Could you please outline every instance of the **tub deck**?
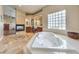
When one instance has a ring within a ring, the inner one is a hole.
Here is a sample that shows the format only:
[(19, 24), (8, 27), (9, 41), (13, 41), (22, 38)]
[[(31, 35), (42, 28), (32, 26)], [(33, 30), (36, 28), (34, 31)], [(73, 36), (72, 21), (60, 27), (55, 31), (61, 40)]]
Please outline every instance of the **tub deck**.
[(39, 32), (41, 33), (37, 33), (33, 36), (35, 37), (32, 37), (31, 41), (29, 42), (27, 46), (28, 48), (31, 52), (32, 53), (41, 54), (39, 53), (43, 54), (41, 53), (45, 54), (49, 54), (48, 53), (50, 54), (55, 53), (63, 53), (72, 54), (77, 53), (75, 54), (79, 53), (78, 51), (77, 51), (73, 48), (66, 47), (69, 45), (67, 45), (67, 41), (65, 39), (61, 38), (59, 38), (56, 34), (49, 32)]

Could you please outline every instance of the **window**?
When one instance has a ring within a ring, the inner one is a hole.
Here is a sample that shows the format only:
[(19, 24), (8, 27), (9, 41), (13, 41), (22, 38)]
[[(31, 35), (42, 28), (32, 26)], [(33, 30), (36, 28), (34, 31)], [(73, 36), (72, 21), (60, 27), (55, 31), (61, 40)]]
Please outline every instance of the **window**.
[(48, 14), (48, 29), (58, 29), (65, 30), (66, 28), (66, 10), (61, 10), (63, 11), (60, 11), (53, 13)]

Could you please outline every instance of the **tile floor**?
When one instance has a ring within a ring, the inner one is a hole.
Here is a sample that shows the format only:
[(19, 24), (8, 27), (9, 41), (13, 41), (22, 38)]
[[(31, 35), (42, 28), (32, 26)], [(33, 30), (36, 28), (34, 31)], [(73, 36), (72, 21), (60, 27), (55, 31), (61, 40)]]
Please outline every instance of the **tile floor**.
[(27, 33), (21, 32), (17, 32), (15, 36), (15, 34), (13, 35), (4, 36), (3, 40), (0, 42), (0, 53), (9, 54), (16, 54), (14, 53), (19, 54), (23, 54), (21, 53), (25, 54), (23, 53), (28, 53), (26, 46), (27, 43), (33, 35), (33, 33)]

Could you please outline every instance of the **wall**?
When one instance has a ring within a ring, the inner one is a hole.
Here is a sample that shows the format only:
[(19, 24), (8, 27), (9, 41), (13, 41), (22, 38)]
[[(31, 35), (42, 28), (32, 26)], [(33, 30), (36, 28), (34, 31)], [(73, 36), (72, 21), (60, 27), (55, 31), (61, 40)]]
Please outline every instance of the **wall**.
[[(52, 5), (48, 6), (42, 9), (44, 10), (42, 11), (43, 17), (43, 30), (46, 31), (50, 31), (61, 34), (66, 34), (68, 32), (66, 31), (79, 32), (79, 6), (76, 6), (72, 5), (74, 6), (67, 5), (63, 6), (65, 5), (60, 6), (62, 5), (53, 5), (51, 6)], [(59, 11), (64, 9), (66, 9), (66, 13), (67, 17), (66, 15), (66, 21), (67, 25), (66, 26), (66, 30), (60, 30), (50, 29), (50, 30), (47, 28), (48, 24), (47, 25), (48, 21), (47, 23), (48, 19), (47, 17), (48, 13)]]
[(0, 18), (1, 16), (0, 21), (0, 40), (2, 40), (3, 36), (3, 17), (2, 19), (3, 13), (2, 6), (0, 6)]
[(20, 11), (22, 10), (16, 9), (16, 24), (25, 24), (25, 19), (26, 17), (25, 12)]

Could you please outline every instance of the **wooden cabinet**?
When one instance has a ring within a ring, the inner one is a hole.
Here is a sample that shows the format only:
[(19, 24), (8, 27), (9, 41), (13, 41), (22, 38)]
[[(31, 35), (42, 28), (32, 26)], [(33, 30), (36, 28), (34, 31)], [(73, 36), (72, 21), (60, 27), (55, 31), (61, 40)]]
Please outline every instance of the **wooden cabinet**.
[(32, 32), (32, 27), (26, 27), (26, 32), (28, 33)]
[(35, 31), (40, 32), (42, 31), (42, 27), (37, 27), (37, 30)]
[(79, 39), (79, 33), (73, 32), (68, 32), (68, 36), (74, 39)]
[(4, 24), (4, 35), (8, 35), (9, 33), (9, 24)]
[(33, 28), (31, 27), (26, 27), (26, 32), (29, 33), (34, 32), (32, 33), (38, 32), (42, 32), (42, 27)]

